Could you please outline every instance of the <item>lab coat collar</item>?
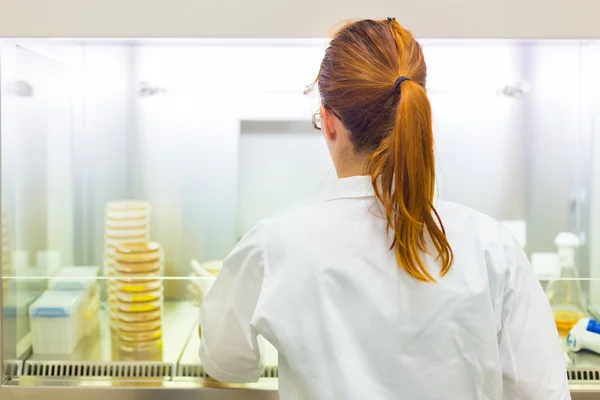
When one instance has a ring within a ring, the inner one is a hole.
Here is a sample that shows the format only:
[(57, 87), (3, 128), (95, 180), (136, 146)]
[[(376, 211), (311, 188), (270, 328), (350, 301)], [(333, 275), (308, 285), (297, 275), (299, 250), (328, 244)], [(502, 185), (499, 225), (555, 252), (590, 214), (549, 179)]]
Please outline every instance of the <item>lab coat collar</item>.
[[(339, 179), (329, 183), (322, 189), (320, 199), (326, 201), (347, 198), (364, 198), (375, 197), (371, 179), (371, 176), (365, 175), (361, 176), (355, 176)], [(437, 207), (438, 203), (438, 197), (437, 188), (434, 196), (433, 203), (434, 207)], [(380, 182), (381, 178), (377, 180)]]
[(339, 179), (332, 182), (325, 187), (323, 193), (323, 197), (325, 201), (347, 198), (362, 198), (373, 197), (375, 196), (371, 180), (371, 176), (353, 176), (345, 178)]

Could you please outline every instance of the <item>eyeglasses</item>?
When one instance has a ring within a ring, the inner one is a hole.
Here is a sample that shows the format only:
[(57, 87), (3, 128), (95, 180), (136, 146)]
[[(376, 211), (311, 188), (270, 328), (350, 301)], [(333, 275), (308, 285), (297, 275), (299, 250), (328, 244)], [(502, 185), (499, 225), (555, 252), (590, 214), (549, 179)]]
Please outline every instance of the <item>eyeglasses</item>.
[[(321, 127), (321, 123), (322, 121), (320, 109), (319, 108), (312, 116), (312, 122), (314, 129), (319, 130), (319, 132), (322, 128)], [(342, 118), (333, 109), (327, 105), (323, 104), (323, 106), (327, 108), (332, 114), (342, 122), (343, 122)]]

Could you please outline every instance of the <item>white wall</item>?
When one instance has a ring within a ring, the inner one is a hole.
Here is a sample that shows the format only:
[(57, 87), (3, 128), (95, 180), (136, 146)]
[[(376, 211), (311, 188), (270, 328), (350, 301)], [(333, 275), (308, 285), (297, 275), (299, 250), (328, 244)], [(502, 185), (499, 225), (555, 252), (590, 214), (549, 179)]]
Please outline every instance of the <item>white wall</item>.
[(304, 0), (300, 1), (262, 0), (247, 1), (237, 0), (204, 1), (194, 0), (173, 0), (169, 1), (151, 0), (54, 0), (50, 1), (28, 0), (3, 0), (0, 4), (0, 36), (99, 37), (324, 37), (334, 23), (346, 19), (395, 17), (421, 37), (442, 38), (469, 37), (486, 38), (490, 37), (515, 38), (600, 37), (598, 19), (600, 4), (597, 0), (498, 0), (492, 1), (470, 0), (455, 1), (429, 0), (412, 1), (404, 0), (381, 0), (375, 1), (353, 0)]

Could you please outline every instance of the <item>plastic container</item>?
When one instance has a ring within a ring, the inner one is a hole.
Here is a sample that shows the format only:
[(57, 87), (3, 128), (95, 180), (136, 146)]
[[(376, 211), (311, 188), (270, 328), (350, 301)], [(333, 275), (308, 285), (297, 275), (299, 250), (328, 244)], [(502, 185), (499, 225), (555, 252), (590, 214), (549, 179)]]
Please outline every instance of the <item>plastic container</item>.
[(588, 350), (600, 354), (600, 322), (589, 318), (584, 318), (579, 320), (571, 330), (566, 341), (567, 347), (570, 351), (575, 352), (582, 350)]
[(29, 307), (33, 352), (40, 354), (67, 354), (72, 353), (84, 334), (81, 303), (85, 292), (67, 291), (46, 291)]
[(62, 266), (62, 255), (60, 251), (50, 250), (43, 250), (36, 253), (36, 266), (44, 271), (46, 275), (44, 276), (52, 276), (59, 271)]
[(15, 269), (25, 269), (31, 267), (30, 261), (29, 252), (25, 250), (18, 250), (18, 249), (12, 252), (11, 257), (12, 267)]
[(98, 325), (98, 314), (100, 303), (100, 291), (97, 279), (100, 268), (95, 266), (69, 266), (61, 269), (54, 278), (49, 281), (48, 286), (50, 290), (57, 291), (75, 291), (82, 292), (82, 314), (83, 334), (87, 336), (91, 335), (95, 330)]
[(99, 324), (99, 317), (98, 319), (100, 304), (100, 293), (98, 290), (91, 299), (87, 303), (83, 305), (82, 314), (84, 335), (88, 336), (92, 335), (95, 331)]
[(97, 280), (100, 268), (95, 266), (70, 266), (64, 267), (49, 281), (48, 286), (49, 290), (75, 290), (82, 291), (86, 293), (87, 300), (91, 300), (99, 289)]

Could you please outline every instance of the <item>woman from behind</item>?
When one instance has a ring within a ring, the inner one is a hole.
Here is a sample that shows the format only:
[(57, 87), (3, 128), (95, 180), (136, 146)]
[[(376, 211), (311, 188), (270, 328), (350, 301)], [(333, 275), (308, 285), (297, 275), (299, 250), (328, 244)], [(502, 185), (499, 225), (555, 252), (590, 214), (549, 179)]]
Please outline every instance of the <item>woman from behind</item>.
[(335, 33), (325, 54), (314, 88), (318, 88), (322, 103), (314, 119), (315, 127), (322, 130), (339, 179), (326, 187), (322, 196), (307, 206), (257, 224), (234, 248), (201, 311), (203, 334), (201, 357), (207, 372), (216, 379), (233, 382), (258, 380), (262, 367), (257, 335), (262, 335), (279, 350), (280, 399), (457, 399), (507, 399), (562, 400), (570, 398), (562, 353), (548, 302), (521, 247), (497, 221), (468, 208), (434, 199), (435, 165), (431, 110), (426, 91), (426, 65), (419, 43), (391, 17), (386, 20), (364, 20), (347, 24)]

